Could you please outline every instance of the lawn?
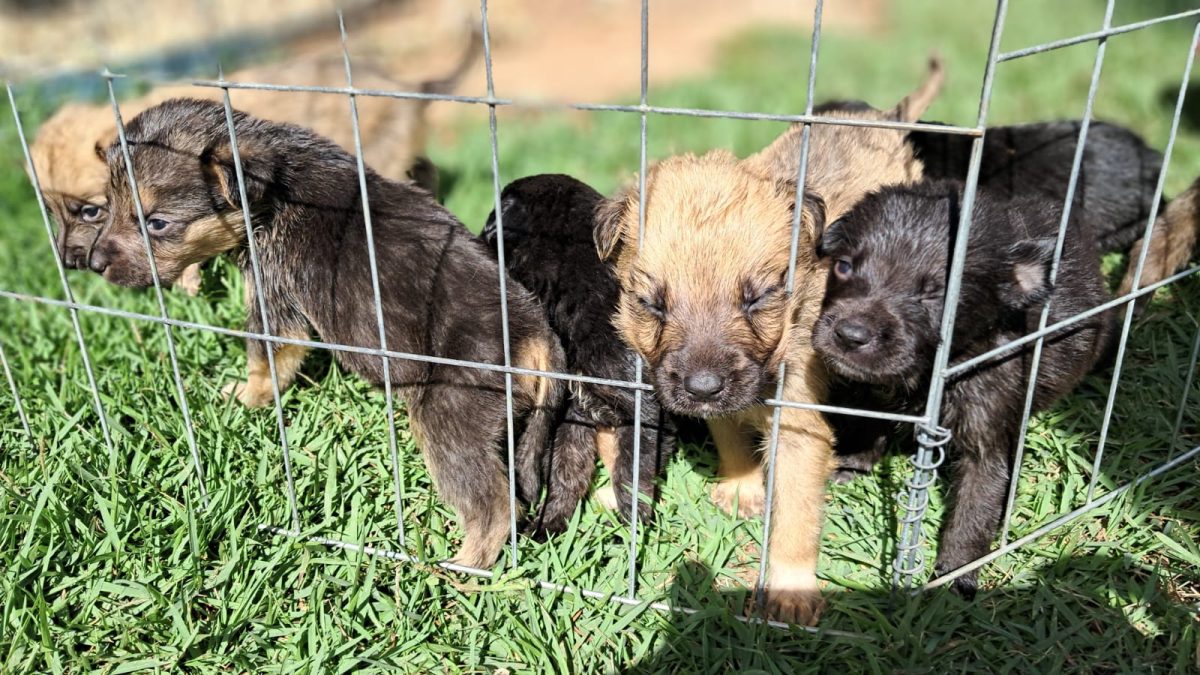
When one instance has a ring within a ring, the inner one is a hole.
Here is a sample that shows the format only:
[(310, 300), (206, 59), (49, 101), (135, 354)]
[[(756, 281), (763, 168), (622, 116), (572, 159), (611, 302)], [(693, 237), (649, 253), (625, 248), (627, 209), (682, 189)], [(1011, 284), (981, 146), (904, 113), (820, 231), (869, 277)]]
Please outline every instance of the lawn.
[[(669, 468), (655, 525), (639, 529), (639, 596), (701, 609), (687, 616), (542, 590), (536, 579), (623, 595), (629, 566), (628, 528), (589, 502), (566, 533), (545, 544), (521, 540), (519, 568), (487, 580), (269, 535), (260, 524), (287, 525), (289, 516), (275, 415), (222, 401), (219, 388), (244, 370), (242, 342), (198, 329), (173, 331), (210, 501), (203, 505), (193, 469), (161, 325), (81, 311), (79, 318), (112, 434), (111, 449), (101, 434), (69, 312), (58, 307), (0, 298), (0, 333), (36, 442), (27, 441), (6, 382), (0, 390), (0, 672), (254, 671), (571, 672), (1019, 671), (1134, 672), (1200, 670), (1200, 498), (1193, 461), (984, 568), (985, 589), (971, 604), (941, 590), (910, 598), (890, 594), (890, 564), (897, 529), (894, 497), (908, 471), (904, 458), (891, 459), (872, 477), (832, 489), (821, 569), (829, 604), (819, 636), (738, 622), (757, 563), (761, 521), (739, 521), (718, 511), (704, 496), (716, 462), (712, 446), (686, 445)], [(283, 401), (303, 533), (398, 550), (383, 395), (318, 355)], [(877, 35), (824, 32), (816, 87), (818, 99), (855, 97), (888, 107), (914, 85), (931, 47), (943, 53), (950, 71), (946, 89), (927, 118), (973, 125), (993, 13), (990, 4), (906, 0)], [(1171, 438), (1200, 312), (1200, 283), (1193, 279), (1162, 293), (1133, 327), (1098, 486), (1101, 495), (1200, 441), (1200, 385), (1194, 384), (1179, 439)], [(618, 113), (557, 113), (499, 110), (499, 164), (501, 183), (532, 173), (569, 172), (608, 192), (632, 177), (638, 165), (638, 116)], [(1018, 537), (1083, 503), (1112, 373), (1106, 371), (1035, 421), (1012, 522)], [(730, 40), (713, 73), (649, 92), (654, 105), (788, 113), (803, 111), (810, 35), (767, 29)], [(1164, 149), (1193, 24), (1187, 21), (1114, 37), (1110, 42), (1095, 116), (1130, 126)], [(55, 298), (63, 294), (11, 117), (0, 113), (0, 289)], [(1000, 65), (989, 119), (995, 124), (1081, 115), (1096, 47), (1086, 44)], [(493, 203), (487, 120), (469, 116), (431, 154), (444, 173), (448, 208), (478, 231)], [(446, 557), (459, 533), (431, 487), (401, 411), (398, 418), (407, 551), (427, 561)], [(648, 157), (724, 146), (743, 156), (763, 146), (784, 128), (778, 123), (651, 116)], [(1101, 25), (1104, 4), (1090, 0), (1047, 3), (1013, 0), (1002, 45), (1011, 49), (1094, 30)], [(241, 279), (228, 263), (210, 268), (201, 297), (165, 293), (172, 318), (240, 329)], [(1193, 90), (1171, 164), (1166, 193), (1173, 195), (1200, 173), (1200, 93)], [(77, 271), (67, 276), (79, 301), (155, 316), (156, 297), (113, 287)], [(1186, 2), (1119, 2), (1115, 24), (1186, 8)], [(47, 108), (31, 86), (17, 94), (28, 132)], [(943, 506), (935, 499), (926, 531), (931, 539)]]

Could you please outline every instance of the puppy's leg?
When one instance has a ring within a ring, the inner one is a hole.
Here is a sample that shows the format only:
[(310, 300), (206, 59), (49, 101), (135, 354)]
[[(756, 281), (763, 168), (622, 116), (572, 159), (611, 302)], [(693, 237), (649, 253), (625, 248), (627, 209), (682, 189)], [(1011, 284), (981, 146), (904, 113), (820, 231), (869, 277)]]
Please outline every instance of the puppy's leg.
[[(775, 465), (775, 479), (768, 562), (766, 615), (771, 619), (814, 626), (824, 606), (816, 576), (820, 544), (826, 481), (834, 465), (831, 430), (821, 414), (814, 411), (784, 408), (782, 413)], [(789, 400), (813, 400), (793, 398)]]
[(578, 410), (576, 402), (572, 398), (565, 417), (556, 430), (553, 449), (548, 460), (548, 475), (546, 496), (531, 524), (530, 534), (539, 539), (544, 539), (546, 535), (565, 531), (569, 521), (585, 497), (594, 477), (598, 438), (594, 425)]
[[(221, 390), (225, 397), (236, 396), (240, 402), (249, 407), (260, 407), (271, 403), (274, 397), (265, 343), (257, 340), (247, 340), (248, 377), (245, 382), (230, 383)], [(274, 357), (280, 394), (293, 382), (308, 351), (308, 347), (275, 343)], [(305, 319), (297, 314), (282, 314), (272, 313), (269, 317), (271, 327), (275, 335), (291, 339), (309, 339), (309, 333)], [(245, 300), (248, 311), (247, 331), (258, 333), (262, 332), (262, 318), (256, 304), (252, 304), (254, 297), (253, 285), (247, 277)], [(280, 304), (267, 301), (268, 311)]]
[(715, 418), (708, 421), (719, 455), (718, 473), (721, 481), (711, 490), (711, 498), (714, 503), (728, 513), (744, 518), (753, 517), (762, 514), (765, 497), (764, 476), (761, 463), (756, 454), (754, 439), (754, 429), (737, 420), (722, 418)]
[(194, 297), (198, 295), (202, 284), (202, 278), (199, 264), (193, 264), (185, 268), (178, 279), (175, 281), (174, 286), (181, 290), (189, 296)]
[(617, 510), (619, 506), (615, 488), (618, 478), (618, 474), (621, 470), (618, 461), (620, 439), (617, 430), (613, 427), (596, 427), (594, 438), (597, 452), (612, 481), (611, 485), (596, 490), (593, 496), (599, 505), (608, 510)]
[(419, 395), (420, 405), (410, 407), (410, 423), (439, 496), (454, 509), (464, 535), (462, 546), (450, 562), (474, 568), (487, 569), (496, 563), (509, 532), (509, 506), (507, 473), (499, 451), (504, 422), (502, 411), (489, 410), (493, 402), (474, 400), (459, 387), (430, 385)]
[[(1012, 452), (1016, 440), (1012, 432), (1014, 425), (989, 423), (967, 430), (954, 439), (958, 459), (953, 464), (947, 522), (942, 528), (935, 571), (940, 575), (958, 568), (988, 553), (999, 529), (1012, 470)], [(956, 578), (950, 585), (953, 590), (968, 599), (974, 597), (978, 584), (977, 570)]]

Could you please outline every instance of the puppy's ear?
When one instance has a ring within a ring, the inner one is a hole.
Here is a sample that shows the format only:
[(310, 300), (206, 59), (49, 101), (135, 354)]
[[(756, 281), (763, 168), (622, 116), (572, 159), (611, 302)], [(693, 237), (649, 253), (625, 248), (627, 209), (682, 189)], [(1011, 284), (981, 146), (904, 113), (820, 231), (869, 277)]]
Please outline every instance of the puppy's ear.
[(1052, 290), (1050, 275), (1056, 240), (1052, 238), (1022, 240), (1011, 246), (1006, 253), (1006, 268), (1008, 276), (999, 285), (999, 291), (1003, 302), (1014, 309), (1025, 309), (1045, 302), (1049, 297)]
[[(505, 240), (511, 242), (528, 232), (528, 227), (526, 223), (527, 213), (524, 205), (521, 200), (511, 195), (503, 195), (500, 207), (505, 234)], [(482, 231), (481, 236), (490, 244), (494, 246), (497, 239), (496, 213), (494, 209), (489, 215)]]
[[(242, 206), (236, 170), (230, 141), (226, 138), (212, 143), (202, 152), (200, 158), (202, 169), (211, 181), (219, 197), (231, 208), (239, 210)], [(247, 198), (252, 203), (261, 197), (266, 189), (267, 177), (265, 152), (254, 143), (239, 139), (238, 148)]]
[(845, 218), (840, 218), (824, 228), (819, 239), (816, 252), (819, 257), (823, 258), (827, 257), (840, 248), (845, 246), (850, 242), (845, 231)]
[(631, 193), (628, 189), (613, 198), (599, 201), (596, 208), (593, 237), (597, 252), (602, 261), (611, 262), (619, 252), (623, 237), (623, 221), (629, 209), (631, 198)]
[(115, 127), (102, 134), (97, 140), (94, 147), (94, 152), (98, 158), (103, 163), (107, 163), (107, 151), (113, 144), (118, 143), (118, 137), (116, 128)]
[(945, 75), (942, 60), (938, 52), (932, 52), (929, 60), (927, 73), (924, 79), (913, 92), (904, 98), (893, 108), (884, 114), (886, 118), (902, 122), (917, 122), (924, 113), (937, 97), (944, 82)]
[(803, 198), (802, 215), (811, 235), (813, 241), (820, 242), (826, 229), (826, 205), (822, 198), (814, 194), (806, 192)]

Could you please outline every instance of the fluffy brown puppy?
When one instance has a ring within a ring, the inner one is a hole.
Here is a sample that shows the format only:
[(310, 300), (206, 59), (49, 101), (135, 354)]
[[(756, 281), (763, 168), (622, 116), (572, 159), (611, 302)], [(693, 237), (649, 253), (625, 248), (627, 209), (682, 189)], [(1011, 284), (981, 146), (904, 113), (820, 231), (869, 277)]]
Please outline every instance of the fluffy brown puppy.
[[(58, 248), (66, 268), (86, 269), (88, 254), (108, 211), (104, 197), (109, 171), (96, 150), (106, 148), (117, 138), (112, 106), (71, 103), (63, 107), (42, 125), (30, 150), (49, 209), (59, 223)], [(425, 113), (429, 101), (363, 97), (357, 99), (365, 161), (386, 177), (398, 180), (410, 179), (437, 194), (437, 172), (424, 156), (427, 131)], [(353, 153), (353, 127), (346, 98), (311, 92), (231, 90), (233, 106), (260, 118), (310, 127)], [(239, 71), (228, 76), (229, 81), (303, 85), (345, 86), (345, 67), (340, 57), (323, 56)], [(476, 37), (453, 72), (442, 78), (404, 85), (384, 75), (376, 65), (365, 63), (355, 67), (355, 85), (362, 88), (413, 89), (430, 93), (450, 93), (477, 56), (479, 42)], [(222, 100), (222, 90), (169, 84), (121, 106), (125, 120), (170, 98), (193, 97)], [(181, 278), (180, 285), (194, 295), (199, 283), (198, 269), (191, 268)]]
[[(233, 116), (252, 225), (245, 224), (223, 104), (179, 98), (151, 108), (128, 123), (127, 136), (144, 215), (160, 277), (169, 284), (188, 266), (224, 252), (234, 252), (246, 282), (248, 299), (255, 297), (246, 232), (252, 231), (262, 274), (262, 292), (272, 334), (302, 340), (314, 332), (325, 342), (376, 348), (380, 345), (356, 159), (331, 142), (299, 126), (262, 121), (239, 112)], [(486, 248), (424, 189), (384, 178), (368, 168), (366, 174), (387, 343), (391, 350), (491, 364), (504, 363), (498, 267)], [(508, 531), (508, 482), (502, 443), (506, 427), (505, 377), (501, 372), (391, 358), (389, 376), (407, 402), (411, 426), (438, 492), (456, 511), (466, 535), (455, 562), (474, 567), (489, 567), (500, 553)], [(107, 149), (111, 216), (91, 252), (91, 268), (113, 283), (131, 287), (148, 287), (152, 279), (120, 145)], [(539, 495), (544, 452), (565, 389), (559, 380), (517, 375), (514, 379), (512, 407), (521, 428), (515, 459), (520, 498), (529, 505)], [(512, 365), (529, 369), (563, 371), (565, 357), (538, 301), (520, 285), (509, 281), (507, 296)], [(265, 405), (273, 396), (265, 344), (251, 339), (248, 343), (249, 378), (231, 390), (248, 406)], [(338, 350), (333, 353), (343, 367), (378, 385), (384, 378), (380, 357)], [(275, 349), (275, 362), (280, 386), (291, 384), (307, 349), (289, 344)], [(262, 332), (263, 320), (256, 303), (250, 303), (248, 330)]]
[[(745, 517), (762, 512), (765, 494), (763, 469), (774, 410), (760, 401), (774, 396), (779, 363), (787, 363), (782, 396), (790, 401), (823, 402), (827, 395), (827, 373), (810, 340), (824, 292), (825, 274), (815, 255), (816, 239), (826, 218), (837, 218), (866, 193), (882, 185), (916, 181), (922, 170), (901, 131), (814, 125), (793, 294), (785, 294), (794, 204), (799, 135), (795, 129), (758, 155), (742, 161), (723, 151), (669, 158), (652, 166), (646, 177), (645, 239), (639, 243), (639, 194), (635, 185), (599, 207), (595, 236), (600, 257), (612, 261), (623, 293), (614, 322), (625, 340), (645, 358), (661, 405), (670, 412), (707, 418), (718, 449), (720, 478), (711, 495), (718, 505)], [(833, 433), (821, 413), (787, 407), (781, 411), (767, 580), (767, 615), (776, 620), (812, 624), (823, 606), (816, 575), (826, 479), (833, 468)], [(924, 84), (892, 110), (831, 110), (831, 116), (861, 119), (914, 121), (935, 98), (943, 77), (936, 59)]]

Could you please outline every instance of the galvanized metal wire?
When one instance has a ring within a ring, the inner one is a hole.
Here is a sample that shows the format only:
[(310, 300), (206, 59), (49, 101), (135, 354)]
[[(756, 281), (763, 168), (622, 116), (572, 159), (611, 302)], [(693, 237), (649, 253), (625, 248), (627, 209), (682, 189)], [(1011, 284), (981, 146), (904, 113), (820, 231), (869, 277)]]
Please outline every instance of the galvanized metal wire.
[[(632, 382), (513, 367), (509, 334), (497, 109), (508, 106), (624, 113), (639, 115), (638, 247), (646, 236), (647, 145), (649, 117), (661, 115), (802, 123), (786, 292), (793, 293), (812, 124), (829, 124), (963, 135), (973, 138), (940, 330), (941, 336), (923, 414), (904, 414), (784, 400), (785, 365), (780, 365), (775, 396), (762, 402), (774, 408), (766, 449), (766, 493), (756, 597), (761, 597), (768, 570), (778, 442), (784, 407), (914, 424), (918, 448), (911, 460), (913, 471), (898, 499), (900, 514), (892, 578), (894, 588), (938, 587), (1114, 501), (1117, 497), (1200, 456), (1200, 446), (1176, 455), (1200, 353), (1200, 326), (1196, 331), (1165, 462), (1099, 497), (1094, 495), (1125, 355), (1135, 300), (1200, 271), (1197, 265), (1142, 288), (1139, 284), (1149, 246), (1142, 247), (1131, 292), (1048, 326), (1050, 307), (1043, 308), (1037, 331), (974, 358), (949, 363), (995, 71), (999, 63), (1086, 42), (1097, 41), (1097, 52), (1063, 208), (1050, 278), (1057, 278), (1108, 37), (1200, 15), (1200, 9), (1112, 27), (1113, 0), (1108, 1), (1101, 30), (1009, 52), (1000, 52), (1008, 1), (997, 0), (975, 126), (966, 127), (872, 120), (850, 120), (814, 115), (814, 93), (821, 39), (823, 0), (816, 0), (804, 114), (779, 114), (655, 106), (649, 103), (649, 2), (641, 0), (640, 98), (637, 106), (502, 98), (496, 96), (487, 0), (480, 0), (480, 21), (487, 86), (485, 97), (355, 88), (344, 18), (337, 14), (347, 86), (341, 87), (230, 82), (219, 72), (217, 80), (196, 80), (197, 86), (221, 89), (247, 239), (255, 306), (261, 321), (261, 331), (239, 330), (177, 319), (168, 314), (146, 226), (119, 107), (111, 82), (118, 75), (105, 71), (119, 142), (154, 283), (158, 315), (144, 314), (77, 302), (68, 283), (11, 84), (6, 90), (65, 298), (40, 297), (0, 288), (0, 299), (64, 309), (69, 313), (87, 376), (92, 403), (110, 453), (114, 447), (79, 318), (79, 312), (163, 325), (183, 422), (200, 493), (207, 499), (203, 468), (172, 329), (187, 329), (261, 343), (268, 365), (285, 482), (289, 527), (261, 524), (264, 532), (411, 564), (429, 565), (489, 578), (495, 573), (444, 562), (421, 560), (410, 552), (363, 545), (304, 531), (289, 447), (288, 426), (273, 352), (286, 345), (376, 356), (382, 364), (398, 547), (409, 549), (404, 516), (403, 478), (397, 436), (391, 362), (396, 359), (503, 373), (505, 381), (510, 535), (508, 564), (519, 564), (514, 449), (513, 376), (527, 375), (634, 390), (633, 476), (625, 594), (577, 588), (550, 580), (529, 580), (537, 588), (665, 611), (690, 613), (696, 610), (638, 598), (639, 516), (642, 410), (653, 387), (644, 383), (644, 364), (638, 360)], [(395, 351), (388, 344), (358, 110), (359, 97), (444, 101), (488, 106), (504, 364), (482, 363)], [(272, 333), (230, 95), (231, 90), (307, 92), (347, 97), (353, 132), (379, 343), (378, 349)], [(1033, 357), (1000, 547), (976, 561), (922, 585), (926, 546), (921, 534), (930, 497), (954, 440), (949, 430), (939, 425), (947, 381), (1033, 343)], [(1126, 314), (1085, 504), (1009, 542), (1007, 538), (1045, 336), (1124, 304)], [(1200, 24), (1193, 35), (1151, 213), (1143, 234), (1147, 243), (1152, 233), (1200, 35)], [(0, 360), (22, 427), (32, 442), (36, 442), (4, 345), (0, 343)], [(851, 633), (814, 630), (824, 634), (861, 637)]]

